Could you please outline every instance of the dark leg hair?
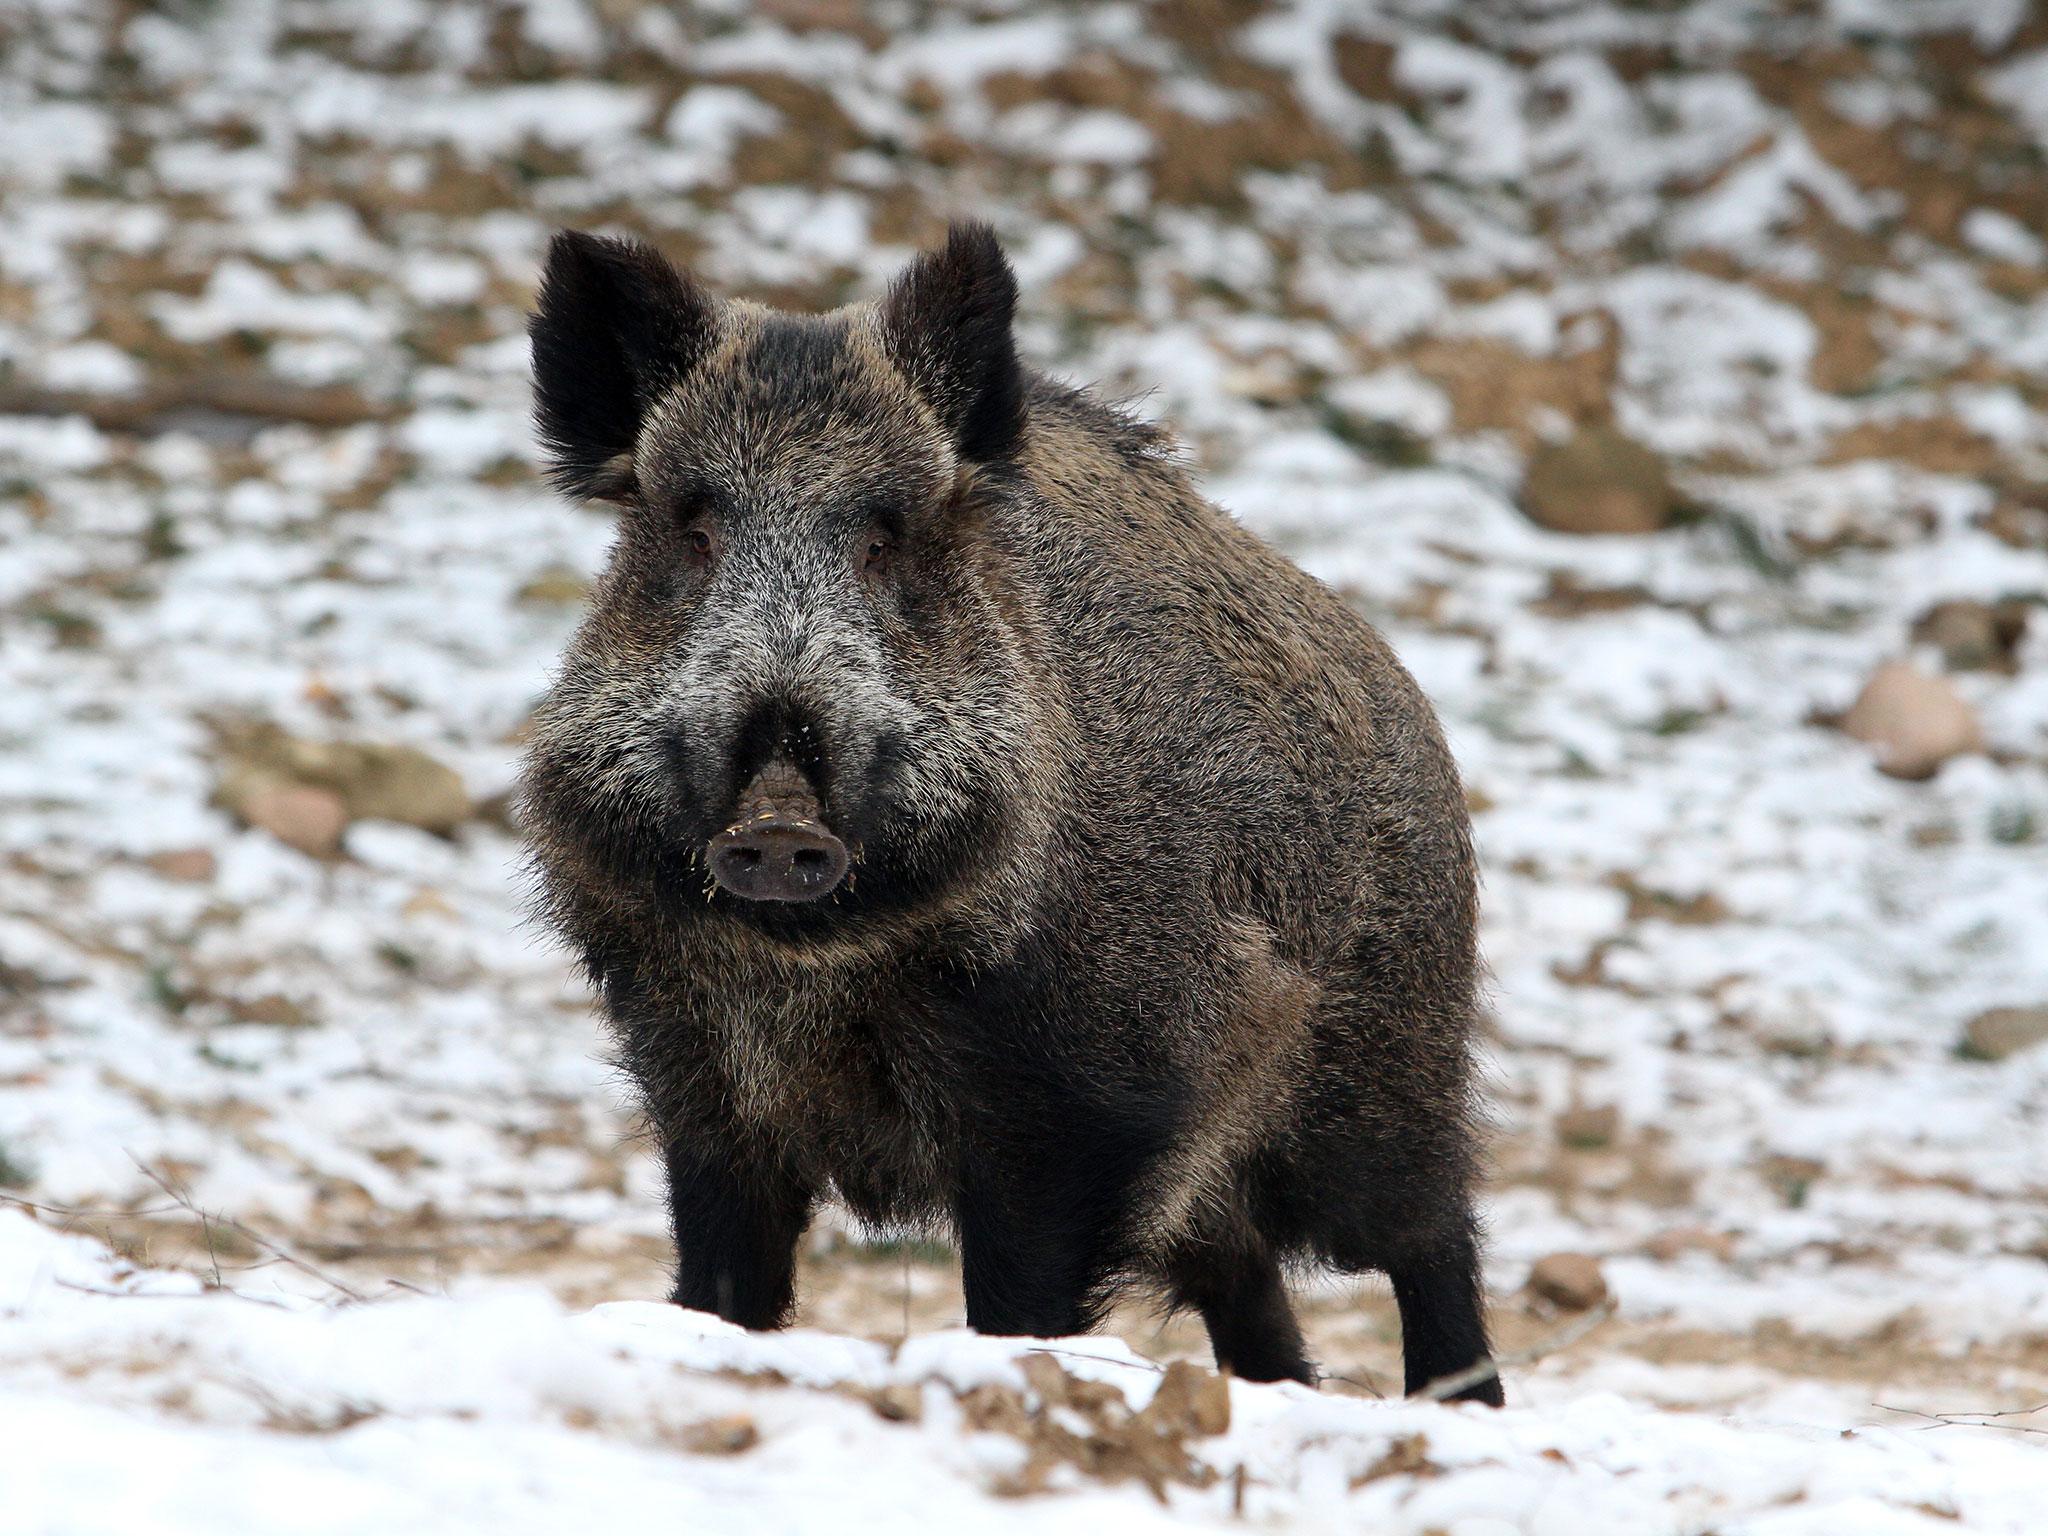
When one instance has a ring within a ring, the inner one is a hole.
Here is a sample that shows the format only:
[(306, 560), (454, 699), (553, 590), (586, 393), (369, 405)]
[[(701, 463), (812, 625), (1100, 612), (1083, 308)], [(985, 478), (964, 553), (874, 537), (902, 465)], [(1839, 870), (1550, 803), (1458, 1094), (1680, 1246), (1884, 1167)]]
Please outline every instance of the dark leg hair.
[(960, 1228), (964, 1295), (969, 1328), (983, 1334), (1058, 1338), (1090, 1331), (1102, 1309), (1097, 1294), (1102, 1283), (1085, 1256), (1059, 1241), (1042, 1247), (1024, 1242), (991, 1211), (968, 1209), (961, 1213)]
[(813, 1194), (779, 1166), (741, 1166), (729, 1148), (693, 1143), (669, 1145), (666, 1152), (671, 1218), (678, 1259), (672, 1302), (708, 1312), (754, 1330), (783, 1327), (793, 1304), (795, 1247), (811, 1213)]
[(969, 1326), (979, 1332), (1046, 1337), (1084, 1332), (1098, 1321), (1118, 1282), (1133, 1270), (1136, 1219), (1190, 1111), (1187, 1086), (1167, 1059), (1101, 1062), (1072, 1042), (1092, 1038), (1091, 1015), (1113, 1009), (1118, 1001), (1079, 995), (1069, 969), (1027, 960), (976, 975), (953, 1016), (955, 1101), (965, 1105), (951, 1209), (959, 1236)]
[(969, 1326), (980, 1332), (1048, 1337), (1084, 1332), (1095, 1326), (1119, 1279), (1131, 1270), (1133, 1218), (1173, 1132), (1175, 1100), (1156, 1090), (1083, 1092), (1045, 1076), (1013, 1079), (1008, 1114), (987, 1116), (962, 1154), (954, 1211), (960, 1238)]
[(1173, 1303), (1198, 1310), (1210, 1336), (1218, 1368), (1249, 1381), (1295, 1380), (1314, 1386), (1317, 1372), (1305, 1356), (1302, 1336), (1288, 1299), (1276, 1259), (1262, 1241), (1247, 1233), (1242, 1239), (1206, 1242), (1177, 1250), (1168, 1260), (1168, 1277)]
[(1089, 1331), (1099, 1319), (1114, 1273), (1120, 1266), (1119, 1231), (1125, 1190), (1107, 1170), (1093, 1200), (1069, 1197), (1075, 1186), (1065, 1160), (1050, 1146), (1036, 1148), (1036, 1157), (1013, 1145), (998, 1162), (983, 1154), (967, 1159), (956, 1199), (955, 1218), (959, 1233), (968, 1324), (975, 1332), (1055, 1338)]
[[(1482, 1311), (1476, 1244), (1469, 1231), (1389, 1266), (1403, 1331), (1405, 1393), (1414, 1394), (1438, 1379), (1466, 1370), (1491, 1356)], [(1502, 1384), (1496, 1373), (1451, 1395), (1452, 1399), (1503, 1405)]]

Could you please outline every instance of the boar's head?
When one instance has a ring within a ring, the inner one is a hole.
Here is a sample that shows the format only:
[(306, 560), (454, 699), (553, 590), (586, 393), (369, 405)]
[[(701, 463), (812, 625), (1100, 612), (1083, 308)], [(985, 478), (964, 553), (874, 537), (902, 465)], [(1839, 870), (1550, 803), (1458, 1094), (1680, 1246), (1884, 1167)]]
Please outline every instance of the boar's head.
[(1026, 428), (1025, 385), (1011, 336), (1015, 281), (989, 230), (969, 224), (911, 265), (880, 301), (811, 317), (716, 298), (645, 244), (564, 232), (552, 243), (531, 328), (538, 427), (559, 490), (619, 507), (617, 542), (586, 617), (536, 718), (524, 783), (525, 809), (549, 877), (738, 921), (794, 941), (941, 900), (1001, 857), (1031, 750), (1033, 703), (1001, 507)]

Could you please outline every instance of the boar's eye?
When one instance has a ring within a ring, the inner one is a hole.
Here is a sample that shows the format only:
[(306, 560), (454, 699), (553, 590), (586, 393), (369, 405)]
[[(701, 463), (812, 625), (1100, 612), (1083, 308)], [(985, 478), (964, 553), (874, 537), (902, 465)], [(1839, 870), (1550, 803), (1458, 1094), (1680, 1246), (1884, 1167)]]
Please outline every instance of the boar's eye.
[(701, 525), (686, 530), (686, 545), (689, 563), (700, 568), (708, 567), (712, 561), (715, 551), (714, 539), (709, 530)]
[(893, 552), (893, 543), (887, 535), (879, 532), (872, 532), (867, 537), (863, 547), (862, 568), (865, 573), (874, 574), (885, 569)]

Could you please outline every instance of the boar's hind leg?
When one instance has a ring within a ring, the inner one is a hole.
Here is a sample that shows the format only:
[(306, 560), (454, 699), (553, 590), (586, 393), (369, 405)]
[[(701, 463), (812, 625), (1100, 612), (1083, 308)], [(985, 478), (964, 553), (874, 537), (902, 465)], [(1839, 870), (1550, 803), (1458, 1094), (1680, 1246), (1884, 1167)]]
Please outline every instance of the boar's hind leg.
[(1285, 1290), (1277, 1261), (1261, 1239), (1247, 1233), (1243, 1240), (1208, 1242), (1181, 1248), (1168, 1258), (1167, 1273), (1173, 1303), (1198, 1310), (1209, 1333), (1218, 1367), (1249, 1381), (1295, 1380), (1314, 1386), (1317, 1374), (1304, 1353), (1303, 1339)]
[(666, 1153), (671, 1218), (678, 1261), (672, 1301), (757, 1330), (783, 1326), (793, 1305), (795, 1248), (812, 1211), (813, 1195), (783, 1169), (734, 1158), (727, 1148), (671, 1142)]
[[(1483, 1317), (1476, 1244), (1467, 1231), (1388, 1266), (1402, 1323), (1405, 1391), (1411, 1395), (1440, 1379), (1464, 1371), (1490, 1357)], [(1470, 1400), (1501, 1407), (1504, 1398), (1499, 1376), (1493, 1374), (1450, 1395), (1453, 1400)]]

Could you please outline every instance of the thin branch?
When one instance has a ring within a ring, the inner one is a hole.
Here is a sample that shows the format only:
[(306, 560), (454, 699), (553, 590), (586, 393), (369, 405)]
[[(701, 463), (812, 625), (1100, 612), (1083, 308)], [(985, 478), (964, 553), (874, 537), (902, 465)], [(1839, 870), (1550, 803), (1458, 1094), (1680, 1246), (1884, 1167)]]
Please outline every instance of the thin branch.
[[(193, 1297), (186, 1293), (137, 1291), (127, 1291), (89, 1285), (58, 1277), (52, 1282), (59, 1288), (90, 1295), (123, 1300), (152, 1300), (191, 1301)], [(221, 1287), (220, 1293), (255, 1304), (290, 1310), (289, 1304), (276, 1298), (256, 1296)]]
[(1329, 1373), (1321, 1379), (1341, 1382), (1358, 1389), (1375, 1399), (1384, 1399), (1386, 1395), (1372, 1375), (1361, 1367), (1359, 1372), (1362, 1377), (1343, 1373)]
[(153, 1217), (170, 1214), (180, 1208), (176, 1206), (146, 1207), (131, 1209), (99, 1209), (36, 1201), (0, 1191), (0, 1202), (38, 1213), (73, 1220), (122, 1220)]
[(1951, 1427), (1972, 1427), (2001, 1430), (2014, 1433), (2048, 1436), (2048, 1427), (2003, 1423), (1995, 1421), (2011, 1418), (2027, 1417), (2048, 1412), (2048, 1402), (2033, 1407), (1992, 1411), (1930, 1411), (1873, 1403), (1872, 1407), (1880, 1411), (1911, 1416), (1930, 1421), (1910, 1428), (1922, 1431)]
[(2032, 1407), (2002, 1410), (1967, 1410), (1927, 1411), (1873, 1403), (1872, 1406), (1884, 1411), (1911, 1414), (1915, 1416), (1948, 1420), (2013, 1418), (2048, 1413), (2048, 1403), (2037, 1404)]
[(1100, 1364), (1119, 1365), (1146, 1369), (1158, 1374), (1164, 1374), (1166, 1368), (1158, 1363), (1143, 1359), (1128, 1360), (1042, 1346), (1033, 1346), (1025, 1352), (1029, 1353), (1059, 1356)]
[(1483, 1360), (1462, 1370), (1433, 1380), (1409, 1395), (1410, 1400), (1441, 1402), (1500, 1374), (1503, 1369), (1514, 1369), (1536, 1363), (1578, 1342), (1614, 1316), (1618, 1306), (1611, 1296), (1597, 1307), (1533, 1345), (1521, 1350)]
[(180, 1208), (203, 1223), (216, 1223), (243, 1238), (265, 1253), (327, 1286), (352, 1302), (360, 1304), (368, 1301), (368, 1297), (300, 1255), (286, 1244), (271, 1238), (234, 1219), (204, 1210), (168, 1179), (130, 1153), (130, 1161)]

